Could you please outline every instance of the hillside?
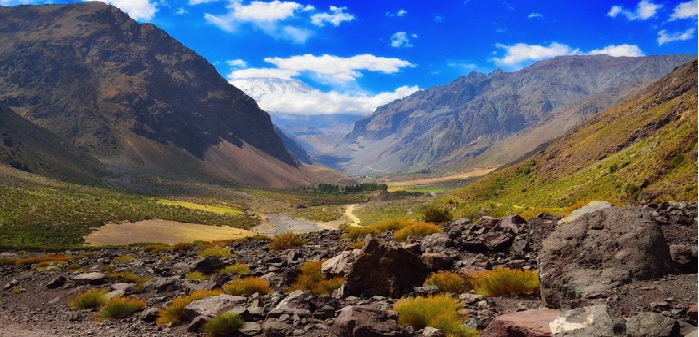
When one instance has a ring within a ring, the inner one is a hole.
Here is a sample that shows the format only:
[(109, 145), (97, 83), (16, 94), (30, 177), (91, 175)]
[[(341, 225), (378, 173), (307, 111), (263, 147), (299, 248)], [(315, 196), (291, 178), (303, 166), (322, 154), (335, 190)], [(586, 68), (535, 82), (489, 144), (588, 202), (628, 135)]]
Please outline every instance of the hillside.
[[(345, 145), (338, 150), (338, 155), (353, 158), (344, 165), (347, 172), (358, 173), (373, 171), (391, 172), (448, 167), (478, 156), (505, 138), (545, 122), (565, 109), (601, 93), (615, 92), (615, 97), (604, 97), (579, 106), (566, 114), (582, 120), (597, 113), (642, 83), (662, 77), (678, 66), (692, 59), (692, 55), (674, 55), (639, 57), (613, 57), (606, 55), (577, 55), (559, 57), (539, 62), (516, 72), (504, 72), (497, 70), (487, 75), (473, 72), (448, 84), (417, 92), (407, 97), (380, 107), (371, 115), (357, 122), (353, 130), (345, 139)], [(560, 134), (566, 129), (557, 127), (560, 133), (530, 139), (534, 147)], [(503, 165), (506, 161), (495, 164)]]
[(439, 200), (438, 204), (455, 209), (458, 214), (474, 215), (483, 214), (501, 214), (540, 209), (551, 211), (573, 204), (591, 200), (605, 200), (618, 204), (667, 200), (697, 201), (697, 60), (678, 68), (662, 79), (650, 85), (641, 92), (615, 105), (563, 136), (553, 141), (531, 157), (517, 164), (494, 172), (456, 192)]
[(274, 131), (269, 115), (260, 109), (253, 99), (231, 85), (203, 58), (152, 24), (139, 24), (118, 9), (101, 3), (91, 2), (62, 5), (0, 7), (0, 100), (26, 119), (53, 132), (67, 143), (87, 152), (113, 167), (143, 169), (170, 174), (220, 179), (245, 184), (274, 187), (287, 187), (314, 183), (316, 178), (311, 169), (300, 164), (286, 149)]

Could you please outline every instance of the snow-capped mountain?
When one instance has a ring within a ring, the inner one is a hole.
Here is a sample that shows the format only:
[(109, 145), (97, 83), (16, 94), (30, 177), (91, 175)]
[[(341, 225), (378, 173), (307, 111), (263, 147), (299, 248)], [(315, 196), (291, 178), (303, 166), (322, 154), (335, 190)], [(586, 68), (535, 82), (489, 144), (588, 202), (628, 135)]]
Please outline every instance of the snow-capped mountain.
[(278, 78), (266, 77), (256, 77), (252, 78), (240, 79), (229, 81), (232, 84), (259, 102), (262, 97), (269, 94), (278, 95), (287, 95), (300, 96), (307, 95), (316, 89), (314, 89), (301, 81), (295, 80), (287, 80)]

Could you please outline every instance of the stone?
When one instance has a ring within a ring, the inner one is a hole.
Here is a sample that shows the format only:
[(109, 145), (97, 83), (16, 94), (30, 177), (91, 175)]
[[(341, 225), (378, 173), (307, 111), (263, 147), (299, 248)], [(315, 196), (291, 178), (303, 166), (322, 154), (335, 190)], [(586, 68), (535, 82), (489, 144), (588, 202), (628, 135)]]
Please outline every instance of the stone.
[(62, 287), (67, 281), (67, 279), (63, 276), (57, 276), (46, 284), (46, 287), (49, 289), (54, 289)]
[(159, 309), (155, 308), (150, 308), (141, 312), (140, 315), (141, 320), (142, 320), (146, 322), (155, 322), (155, 321), (159, 316)]
[(626, 334), (635, 337), (665, 337), (678, 336), (680, 329), (680, 324), (675, 320), (659, 313), (647, 312), (641, 312), (629, 318), (626, 323)]
[(246, 322), (239, 328), (238, 332), (246, 336), (253, 336), (258, 334), (262, 332), (262, 327), (259, 323), (255, 322)]
[(206, 297), (202, 299), (196, 300), (184, 307), (183, 315), (185, 319), (189, 321), (199, 316), (214, 317), (220, 313), (230, 310), (236, 307), (242, 306), (244, 308), (247, 302), (247, 298), (242, 296), (234, 296), (223, 294), (222, 295)]
[(527, 221), (519, 215), (510, 215), (502, 218), (498, 224), (498, 228), (507, 229), (514, 233), (519, 233), (522, 226), (527, 224)]
[(541, 296), (547, 308), (569, 308), (571, 300), (583, 298), (593, 293), (609, 293), (614, 286), (634, 280), (644, 280), (661, 277), (673, 271), (670, 253), (659, 224), (637, 206), (607, 208), (586, 214), (571, 222), (558, 227), (544, 240), (538, 256)]
[(513, 241), (513, 236), (504, 233), (494, 232), (484, 234), (482, 238), (484, 244), (489, 251), (494, 252), (501, 252), (508, 249), (511, 245)]
[(585, 337), (589, 336), (604, 337), (613, 337), (623, 332), (625, 326), (614, 323), (609, 313), (606, 305), (595, 305), (568, 310), (563, 312), (553, 321), (549, 325), (553, 337)]
[(515, 336), (528, 337), (551, 337), (551, 331), (549, 324), (559, 317), (559, 311), (552, 309), (532, 309), (529, 310), (501, 315), (495, 318), (479, 336), (484, 337)]
[(181, 282), (179, 279), (172, 277), (164, 278), (160, 277), (156, 277), (148, 281), (144, 285), (144, 289), (151, 289), (156, 291), (156, 293), (161, 293), (171, 291), (176, 291), (179, 287)]
[(373, 296), (378, 295), (399, 298), (404, 294), (412, 291), (414, 286), (421, 286), (427, 277), (429, 270), (419, 257), (389, 242), (381, 242), (374, 238), (369, 238), (365, 244), (350, 271), (346, 276), (343, 292), (343, 296), (360, 295)]
[(197, 316), (191, 320), (191, 322), (187, 327), (187, 331), (190, 332), (199, 332), (206, 323), (211, 317), (205, 316)]
[(362, 251), (358, 249), (350, 251), (344, 251), (338, 255), (331, 258), (322, 263), (321, 271), (324, 275), (333, 276), (342, 276), (346, 275), (349, 271), (352, 264), (356, 259), (361, 252)]
[(331, 328), (331, 332), (340, 337), (378, 337), (401, 336), (400, 329), (397, 323), (398, 313), (361, 306), (356, 306), (350, 305), (341, 309)]
[(429, 270), (433, 271), (442, 270), (448, 270), (452, 268), (453, 262), (453, 258), (443, 253), (423, 253), (420, 257)]
[(110, 284), (110, 289), (115, 291), (118, 290), (123, 291), (124, 295), (129, 295), (133, 293), (136, 289), (136, 284), (132, 283), (115, 283), (111, 285)]
[[(453, 238), (450, 238), (449, 234), (438, 233), (434, 233), (424, 237), (421, 243), (421, 251), (428, 253), (444, 253), (450, 248), (454, 246)], [(461, 234), (459, 231), (458, 235), (454, 235), (456, 239)]]
[(267, 318), (279, 318), (285, 315), (297, 315), (300, 317), (311, 317), (310, 305), (311, 293), (298, 290), (296, 290), (283, 299), (277, 306), (268, 313)]
[(80, 285), (100, 285), (106, 283), (106, 275), (102, 273), (96, 272), (91, 272), (89, 273), (84, 273), (71, 277), (71, 279), (75, 284)]
[(592, 201), (586, 205), (576, 210), (572, 211), (570, 215), (559, 220), (558, 224), (569, 223), (583, 215), (607, 208), (611, 208), (613, 205), (606, 201)]
[(294, 331), (294, 327), (289, 324), (277, 319), (273, 318), (269, 318), (263, 322), (262, 327), (263, 333), (264, 331), (264, 336), (269, 337), (284, 337), (292, 335), (293, 331)]
[(482, 227), (491, 228), (495, 227), (499, 224), (500, 220), (499, 218), (496, 218), (488, 216), (482, 216), (484, 217), (480, 218), (477, 224)]
[(193, 263), (191, 267), (191, 271), (200, 272), (204, 274), (209, 275), (220, 269), (225, 267), (226, 263), (222, 261), (220, 257), (214, 256), (208, 256)]
[(691, 319), (692, 319), (696, 322), (698, 318), (698, 307), (696, 303), (687, 309), (687, 316)]
[(428, 326), (423, 329), (423, 334), (421, 334), (425, 337), (446, 337), (446, 336), (441, 330), (431, 327)]
[(693, 252), (692, 246), (686, 245), (678, 245), (674, 244), (669, 246), (670, 252), (674, 266), (679, 272), (689, 274), (696, 274), (698, 270), (699, 260), (698, 262), (696, 251)]

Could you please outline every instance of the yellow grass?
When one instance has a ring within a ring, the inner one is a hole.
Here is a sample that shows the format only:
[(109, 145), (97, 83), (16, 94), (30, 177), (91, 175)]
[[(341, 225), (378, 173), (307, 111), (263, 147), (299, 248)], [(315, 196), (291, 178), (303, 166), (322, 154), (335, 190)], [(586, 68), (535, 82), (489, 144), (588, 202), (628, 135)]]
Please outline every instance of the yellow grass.
[(220, 295), (224, 292), (221, 290), (209, 290), (205, 291), (197, 291), (193, 292), (187, 296), (175, 298), (168, 306), (159, 310), (158, 315), (159, 316), (156, 320), (156, 324), (163, 325), (170, 323), (175, 324), (179, 324), (183, 322), (184, 307), (194, 301), (207, 297)]
[(255, 293), (258, 293), (262, 295), (266, 295), (270, 290), (270, 285), (268, 281), (264, 279), (260, 278), (250, 277), (251, 278), (236, 279), (226, 284), (223, 288), (226, 294), (237, 296), (242, 295), (251, 295)]
[(190, 209), (199, 210), (212, 213), (219, 214), (224, 214), (243, 215), (246, 213), (240, 210), (228, 207), (220, 206), (215, 206), (199, 204), (191, 202), (184, 201), (180, 201), (164, 199), (161, 199), (157, 201), (158, 204), (170, 206), (178, 206)]

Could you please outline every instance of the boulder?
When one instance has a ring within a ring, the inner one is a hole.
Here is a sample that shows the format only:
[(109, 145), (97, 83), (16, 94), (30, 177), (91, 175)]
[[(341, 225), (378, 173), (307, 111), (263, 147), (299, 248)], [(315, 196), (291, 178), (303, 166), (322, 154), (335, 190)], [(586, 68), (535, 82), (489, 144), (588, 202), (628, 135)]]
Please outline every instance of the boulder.
[(362, 251), (358, 249), (350, 251), (344, 251), (338, 255), (327, 260), (321, 265), (321, 270), (324, 275), (333, 276), (342, 276), (346, 275), (349, 271), (352, 264), (356, 259), (361, 252)]
[(623, 334), (625, 328), (623, 323), (615, 324), (610, 316), (606, 305), (595, 305), (568, 310), (560, 313), (559, 317), (549, 324), (551, 331), (553, 337), (586, 337), (590, 336), (603, 337), (614, 337)]
[(484, 337), (519, 336), (524, 337), (551, 337), (551, 331), (549, 324), (559, 317), (559, 311), (552, 309), (533, 309), (524, 311), (506, 314), (496, 317), (479, 336)]
[(571, 300), (585, 298), (593, 294), (607, 293), (615, 286), (634, 280), (643, 280), (661, 277), (673, 271), (669, 249), (659, 225), (651, 216), (638, 207), (629, 206), (609, 208), (586, 214), (571, 222), (558, 227), (543, 241), (541, 250), (538, 255), (541, 296), (546, 306), (550, 308), (569, 308)]
[(374, 238), (369, 238), (346, 277), (343, 292), (344, 296), (356, 295), (400, 297), (405, 293), (411, 292), (414, 286), (422, 286), (429, 272), (427, 267), (419, 257), (392, 243), (378, 241)]
[(498, 224), (499, 228), (506, 229), (514, 233), (518, 233), (523, 226), (527, 224), (527, 221), (519, 215), (510, 215), (502, 218)]
[(193, 301), (191, 303), (184, 307), (183, 315), (186, 320), (190, 321), (199, 316), (214, 317), (220, 313), (227, 311), (236, 307), (245, 307), (248, 298), (241, 296), (234, 296), (223, 294), (222, 295), (206, 297), (202, 299)]
[(672, 259), (674, 265), (677, 270), (682, 273), (692, 274), (696, 274), (698, 270), (697, 250), (696, 246), (682, 245), (678, 245), (674, 244), (669, 246)]
[(53, 289), (62, 287), (67, 281), (67, 279), (63, 276), (57, 276), (46, 284), (46, 287), (49, 289)]
[(571, 212), (570, 215), (559, 220), (559, 224), (568, 223), (586, 214), (594, 212), (600, 210), (612, 207), (612, 204), (606, 201), (593, 201), (578, 209)]
[(339, 337), (376, 337), (401, 336), (401, 330), (397, 323), (398, 313), (362, 306), (348, 306), (341, 309), (330, 330)]
[(666, 337), (677, 336), (679, 335), (680, 327), (679, 323), (675, 320), (659, 313), (647, 312), (641, 312), (629, 318), (626, 323), (626, 334), (630, 336), (639, 337)]
[(225, 267), (226, 263), (222, 261), (220, 257), (214, 256), (208, 256), (193, 263), (191, 267), (191, 271), (200, 272), (204, 274), (209, 275), (220, 269)]
[(432, 271), (443, 270), (450, 270), (454, 262), (453, 258), (443, 253), (423, 253), (421, 256), (422, 261), (424, 262), (428, 269)]
[(271, 318), (264, 321), (261, 327), (264, 333), (264, 336), (269, 337), (284, 337), (292, 335), (294, 330), (293, 326), (283, 321), (273, 318)]
[(273, 309), (268, 313), (267, 318), (279, 318), (284, 315), (297, 315), (300, 317), (311, 317), (310, 305), (310, 301), (313, 295), (311, 293), (298, 290), (296, 290), (285, 298)]
[(84, 273), (76, 275), (71, 277), (71, 279), (75, 284), (80, 285), (100, 285), (106, 283), (106, 275), (102, 273), (96, 272), (92, 272), (88, 273)]
[(477, 224), (482, 227), (488, 228), (492, 228), (497, 226), (499, 224), (500, 220), (499, 218), (496, 218), (488, 216), (482, 216), (484, 217), (480, 218)]

